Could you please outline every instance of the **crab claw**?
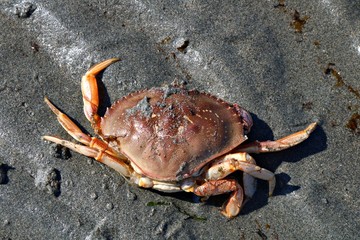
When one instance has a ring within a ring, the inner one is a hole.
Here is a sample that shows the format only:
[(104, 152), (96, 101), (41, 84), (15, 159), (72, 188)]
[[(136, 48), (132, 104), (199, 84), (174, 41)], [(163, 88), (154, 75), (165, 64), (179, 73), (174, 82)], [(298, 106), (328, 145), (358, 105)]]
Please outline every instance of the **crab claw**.
[(97, 82), (96, 75), (102, 71), (110, 65), (121, 60), (118, 58), (113, 58), (106, 60), (95, 65), (88, 70), (82, 78), (81, 84), (81, 88), (83, 97), (84, 107), (84, 113), (87, 118), (91, 123), (97, 132), (99, 128), (100, 117), (97, 112), (98, 112), (99, 103), (98, 88)]

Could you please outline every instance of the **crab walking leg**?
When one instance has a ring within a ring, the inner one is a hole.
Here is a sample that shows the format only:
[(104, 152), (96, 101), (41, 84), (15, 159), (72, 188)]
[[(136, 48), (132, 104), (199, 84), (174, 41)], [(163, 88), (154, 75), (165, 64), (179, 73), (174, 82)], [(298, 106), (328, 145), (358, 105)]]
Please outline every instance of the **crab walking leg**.
[(90, 137), (90, 136), (82, 132), (80, 128), (65, 114), (63, 113), (57, 108), (53, 105), (49, 99), (45, 97), (44, 100), (45, 102), (49, 107), (55, 114), (57, 117), (57, 119), (62, 126), (67, 132), (70, 135), (75, 139), (80, 142), (90, 147), (97, 148), (95, 149), (102, 150), (106, 150), (107, 153), (116, 157), (118, 157), (122, 159), (126, 159), (126, 157), (121, 155), (110, 148), (108, 148), (108, 144), (99, 139), (94, 137)]
[(129, 177), (133, 171), (132, 170), (128, 165), (121, 160), (107, 153), (103, 150), (101, 150), (94, 148), (78, 144), (73, 143), (56, 137), (50, 136), (43, 136), (43, 139), (59, 144), (72, 150), (79, 153), (89, 157), (91, 157), (104, 164), (112, 168), (121, 174), (125, 177)]
[[(252, 198), (256, 190), (257, 184), (255, 177), (245, 172), (243, 172), (243, 183), (244, 193), (246, 197), (246, 198), (243, 203), (243, 205), (250, 199)], [(251, 164), (256, 165), (256, 164), (255, 160), (251, 157), (252, 158), (244, 157), (246, 158), (242, 159)]]
[[(266, 169), (260, 167), (255, 164), (255, 160), (247, 153), (235, 153), (233, 154), (229, 154), (224, 157), (222, 161), (218, 162), (217, 164), (210, 167), (206, 173), (206, 179), (212, 180), (225, 178), (228, 175), (238, 170), (240, 170), (252, 176), (263, 180), (267, 180), (269, 183), (269, 196), (271, 196), (275, 187), (276, 183), (275, 177), (273, 173)], [(249, 192), (254, 192), (252, 185), (246, 187), (244, 182), (244, 187), (250, 189)], [(249, 193), (251, 198), (253, 193)], [(253, 180), (248, 179), (250, 183)]]
[(96, 75), (102, 71), (110, 65), (115, 62), (120, 61), (120, 58), (113, 58), (106, 60), (95, 65), (88, 70), (82, 78), (81, 84), (81, 88), (83, 97), (84, 107), (84, 112), (87, 118), (91, 123), (95, 129), (95, 130), (99, 130), (100, 117), (97, 113), (99, 105), (98, 87), (97, 82)]
[(69, 117), (63, 113), (52, 104), (46, 96), (44, 99), (45, 102), (49, 107), (55, 114), (57, 116), (57, 120), (68, 133), (69, 134), (75, 139), (80, 142), (87, 145), (91, 141), (91, 137), (83, 133), (79, 127), (72, 121), (71, 121)]
[[(229, 157), (224, 156), (215, 161), (207, 172), (206, 179), (212, 179), (212, 180), (225, 178), (228, 175), (237, 170), (238, 169), (233, 169), (230, 171), (221, 171), (225, 169), (221, 168), (221, 167), (225, 159), (227, 160)], [(243, 172), (243, 183), (244, 193), (246, 197), (245, 202), (244, 200), (243, 206), (246, 202), (246, 201), (252, 198), (256, 190), (257, 182), (255, 178), (251, 175), (245, 172)], [(236, 156), (238, 161), (241, 161), (246, 162), (253, 165), (257, 165), (256, 164), (255, 160), (251, 157), (244, 154), (246, 153), (240, 153), (240, 155)]]
[(313, 122), (315, 123), (312, 123), (305, 129), (280, 139), (273, 141), (268, 141), (260, 142), (258, 141), (251, 143), (243, 145), (237, 148), (236, 151), (242, 152), (253, 153), (274, 152), (283, 150), (298, 144), (302, 142), (308, 138), (310, 134), (314, 131), (317, 125), (317, 122)]
[(195, 195), (206, 197), (223, 194), (229, 192), (233, 192), (227, 202), (224, 203), (221, 213), (227, 217), (230, 218), (237, 216), (240, 212), (243, 201), (244, 196), (243, 195), (243, 189), (236, 180), (232, 179), (222, 179), (220, 180), (214, 180), (208, 181), (203, 184), (199, 186), (195, 187), (194, 192)]
[(246, 197), (244, 204), (248, 201), (247, 200), (251, 199), (255, 193), (256, 192), (257, 182), (255, 178), (249, 174), (244, 172), (243, 175), (243, 183), (244, 193)]

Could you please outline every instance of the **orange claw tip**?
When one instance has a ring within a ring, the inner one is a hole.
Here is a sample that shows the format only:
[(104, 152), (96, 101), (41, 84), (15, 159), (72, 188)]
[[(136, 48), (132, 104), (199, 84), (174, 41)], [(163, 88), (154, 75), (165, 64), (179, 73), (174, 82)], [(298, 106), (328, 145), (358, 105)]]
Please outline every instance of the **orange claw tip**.
[(50, 103), (50, 101), (46, 95), (44, 98), (44, 102), (48, 104)]
[(112, 58), (108, 59), (100, 63), (105, 63), (109, 65), (116, 62), (121, 61), (121, 59), (119, 58)]
[(113, 62), (121, 61), (121, 59), (119, 58), (110, 58), (112, 59), (108, 59), (111, 60)]
[(305, 129), (308, 134), (309, 134), (314, 131), (319, 123), (320, 122), (316, 121), (312, 123)]
[(61, 114), (60, 113), (60, 111), (53, 105), (49, 99), (45, 96), (44, 99), (45, 102), (53, 112), (57, 115)]
[(96, 75), (100, 72), (102, 71), (110, 65), (116, 62), (122, 60), (119, 58), (110, 58), (94, 65), (89, 69), (85, 75), (85, 76), (91, 74)]

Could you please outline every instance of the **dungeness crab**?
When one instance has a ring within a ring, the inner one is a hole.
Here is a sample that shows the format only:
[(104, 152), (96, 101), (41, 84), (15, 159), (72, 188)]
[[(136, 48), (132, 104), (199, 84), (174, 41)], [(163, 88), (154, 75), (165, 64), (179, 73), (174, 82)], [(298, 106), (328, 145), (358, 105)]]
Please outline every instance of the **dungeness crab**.
[[(161, 191), (168, 192), (181, 191), (192, 192), (198, 196), (206, 198), (210, 196), (231, 192), (230, 199), (223, 205), (222, 212), (226, 217), (231, 218), (239, 214), (240, 210), (244, 203), (244, 198), (249, 199), (253, 196), (256, 188), (256, 178), (267, 180), (269, 184), (269, 195), (272, 195), (275, 185), (275, 178), (273, 173), (256, 165), (255, 161), (248, 153), (255, 153), (279, 151), (295, 145), (305, 140), (316, 127), (316, 123), (312, 123), (305, 129), (275, 141), (255, 142), (241, 145), (247, 138), (246, 134), (250, 131), (253, 123), (250, 115), (247, 111), (236, 104), (231, 104), (209, 94), (187, 89), (183, 86), (172, 85), (168, 87), (156, 88), (134, 92), (120, 99), (111, 106), (103, 117), (98, 116), (99, 96), (96, 75), (110, 65), (120, 59), (114, 58), (102, 62), (90, 68), (82, 78), (81, 86), (84, 104), (84, 112), (99, 138), (90, 136), (82, 132), (78, 126), (66, 115), (60, 111), (45, 97), (45, 102), (57, 116), (58, 121), (71, 136), (82, 144), (77, 144), (52, 136), (43, 136), (47, 140), (62, 145), (107, 165), (117, 171), (132, 183), (144, 188), (151, 188)], [(235, 179), (225, 177), (237, 170), (243, 171), (242, 185)]]

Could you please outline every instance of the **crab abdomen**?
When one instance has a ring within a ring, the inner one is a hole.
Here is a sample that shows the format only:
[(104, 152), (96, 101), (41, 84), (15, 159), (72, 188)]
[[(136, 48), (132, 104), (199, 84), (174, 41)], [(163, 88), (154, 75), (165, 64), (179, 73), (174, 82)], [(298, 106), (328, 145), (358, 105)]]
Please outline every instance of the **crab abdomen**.
[(247, 139), (244, 135), (242, 119), (233, 106), (211, 95), (176, 87), (170, 88), (155, 88), (133, 93), (117, 101), (107, 112), (101, 122), (101, 135), (110, 142), (111, 146), (127, 156), (138, 171), (150, 178), (165, 181), (176, 181), (193, 175), (211, 160), (228, 152)]

